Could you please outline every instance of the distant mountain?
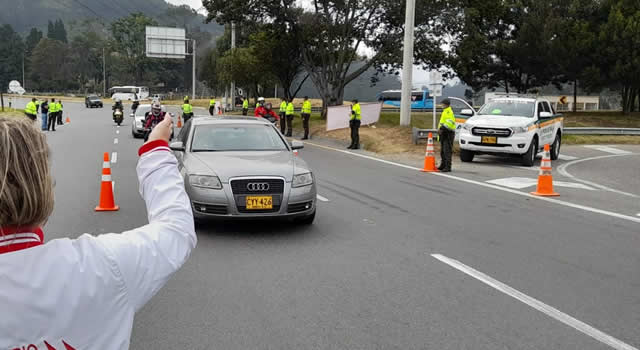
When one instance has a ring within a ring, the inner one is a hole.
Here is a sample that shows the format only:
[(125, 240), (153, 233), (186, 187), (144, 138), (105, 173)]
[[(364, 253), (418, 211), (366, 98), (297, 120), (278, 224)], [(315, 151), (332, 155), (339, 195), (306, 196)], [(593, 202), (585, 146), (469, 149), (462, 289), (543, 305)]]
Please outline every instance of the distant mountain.
[(200, 30), (218, 34), (222, 33), (222, 27), (214, 23), (204, 24), (205, 17), (201, 15), (194, 16), (189, 7), (171, 5), (163, 0), (0, 0), (0, 24), (9, 24), (19, 33), (27, 33), (33, 26), (46, 32), (48, 20), (54, 21), (61, 18), (67, 24), (71, 22), (80, 22), (87, 19), (94, 19), (100, 22), (110, 22), (115, 19), (139, 12), (157, 20), (164, 26), (180, 26), (195, 29), (197, 26)]

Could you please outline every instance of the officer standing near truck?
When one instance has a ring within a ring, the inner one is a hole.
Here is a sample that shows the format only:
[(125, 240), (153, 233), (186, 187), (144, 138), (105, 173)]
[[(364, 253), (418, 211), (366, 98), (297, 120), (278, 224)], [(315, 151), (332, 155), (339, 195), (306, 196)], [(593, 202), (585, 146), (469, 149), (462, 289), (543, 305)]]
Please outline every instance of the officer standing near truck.
[(452, 161), (453, 141), (454, 143), (456, 125), (455, 124), (455, 117), (452, 109), (450, 106), (450, 99), (444, 99), (442, 102), (443, 106), (445, 107), (441, 115), (438, 130), (439, 138), (441, 146), (441, 163), (438, 169), (443, 172), (451, 172)]
[(357, 99), (354, 98), (351, 110), (351, 115), (350, 119), (349, 124), (351, 131), (351, 144), (347, 149), (359, 149), (359, 130), (361, 123), (361, 108), (359, 103)]

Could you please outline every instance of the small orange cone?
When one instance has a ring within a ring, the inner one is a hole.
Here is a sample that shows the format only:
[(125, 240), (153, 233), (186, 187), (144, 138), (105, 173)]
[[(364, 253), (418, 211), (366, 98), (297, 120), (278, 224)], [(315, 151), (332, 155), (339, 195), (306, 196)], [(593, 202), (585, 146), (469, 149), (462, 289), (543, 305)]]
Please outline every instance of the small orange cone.
[(222, 115), (223, 113), (222, 114), (222, 110), (221, 106), (219, 107), (218, 108), (218, 115)]
[(179, 128), (183, 127), (182, 126), (181, 116), (179, 115), (178, 114), (178, 118), (177, 127)]
[(70, 123), (70, 119), (67, 115), (66, 120), (65, 122), (67, 123)]
[(431, 131), (428, 135), (428, 140), (426, 148), (426, 152), (424, 162), (424, 168), (420, 171), (425, 172), (437, 172), (439, 171), (436, 166), (434, 147), (432, 134)]
[(119, 206), (115, 205), (113, 191), (111, 176), (111, 171), (109, 158), (109, 154), (106, 152), (104, 153), (103, 162), (102, 178), (99, 205), (95, 209), (95, 211), (115, 211), (119, 210)]
[(550, 155), (550, 148), (549, 144), (545, 144), (544, 148), (543, 157), (540, 168), (539, 176), (538, 180), (537, 189), (535, 192), (531, 192), (531, 194), (539, 196), (559, 196), (559, 194), (553, 191), (553, 181), (551, 171), (552, 171)]

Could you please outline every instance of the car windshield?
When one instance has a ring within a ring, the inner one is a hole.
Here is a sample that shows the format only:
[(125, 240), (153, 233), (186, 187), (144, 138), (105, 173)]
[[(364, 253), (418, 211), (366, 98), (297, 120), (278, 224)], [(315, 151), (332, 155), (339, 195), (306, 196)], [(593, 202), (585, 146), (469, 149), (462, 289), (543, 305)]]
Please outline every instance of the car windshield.
[(271, 125), (200, 125), (195, 127), (192, 144), (192, 152), (239, 151), (284, 151), (288, 149), (284, 141)]
[(136, 110), (136, 116), (143, 116), (148, 112), (151, 110), (150, 106), (139, 106)]
[(479, 110), (478, 114), (485, 115), (513, 116), (533, 118), (534, 114), (534, 109), (535, 105), (533, 101), (504, 100), (499, 101), (492, 101), (487, 103)]
[(97, 101), (100, 99), (96, 96), (89, 96), (89, 98), (88, 96), (89, 100), (93, 101)]

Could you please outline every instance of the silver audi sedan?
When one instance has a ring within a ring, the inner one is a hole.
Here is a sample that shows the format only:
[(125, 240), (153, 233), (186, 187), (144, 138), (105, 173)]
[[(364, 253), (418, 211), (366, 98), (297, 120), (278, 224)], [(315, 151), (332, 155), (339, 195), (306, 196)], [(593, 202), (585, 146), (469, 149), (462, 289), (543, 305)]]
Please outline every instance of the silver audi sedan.
[(196, 219), (217, 218), (288, 218), (304, 224), (311, 224), (315, 218), (316, 208), (316, 185), (312, 171), (303, 159), (297, 155), (297, 150), (305, 147), (298, 141), (288, 142), (274, 125), (265, 119), (252, 117), (223, 117), (195, 116), (184, 125), (176, 139), (170, 146), (176, 155)]

